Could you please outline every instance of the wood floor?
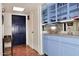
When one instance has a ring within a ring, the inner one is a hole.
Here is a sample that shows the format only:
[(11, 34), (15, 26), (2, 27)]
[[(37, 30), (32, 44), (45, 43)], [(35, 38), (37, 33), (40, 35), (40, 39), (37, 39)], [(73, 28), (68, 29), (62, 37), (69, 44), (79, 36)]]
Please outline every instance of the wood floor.
[[(13, 56), (39, 56), (39, 53), (38, 52), (27, 45), (27, 46), (23, 44), (24, 45), (18, 45), (14, 47), (13, 48)], [(9, 48), (7, 52), (8, 53), (10, 53), (10, 48)], [(10, 54), (8, 55), (11, 56)]]

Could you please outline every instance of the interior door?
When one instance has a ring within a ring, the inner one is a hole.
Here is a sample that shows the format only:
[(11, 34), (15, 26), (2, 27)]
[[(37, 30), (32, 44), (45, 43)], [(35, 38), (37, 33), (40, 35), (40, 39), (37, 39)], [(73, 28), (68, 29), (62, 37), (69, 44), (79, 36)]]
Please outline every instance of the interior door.
[(13, 43), (12, 41), (13, 46), (21, 44), (26, 44), (26, 16), (14, 15), (12, 15), (12, 37), (13, 41), (12, 39)]

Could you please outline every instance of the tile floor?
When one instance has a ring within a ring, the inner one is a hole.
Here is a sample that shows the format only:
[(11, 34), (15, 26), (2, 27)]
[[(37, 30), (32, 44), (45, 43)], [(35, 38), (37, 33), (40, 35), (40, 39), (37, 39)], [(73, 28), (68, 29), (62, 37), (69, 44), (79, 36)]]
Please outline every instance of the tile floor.
[[(13, 56), (39, 56), (39, 53), (38, 52), (27, 45), (27, 46), (23, 44), (24, 45), (18, 45), (14, 47), (13, 48)], [(7, 53), (9, 53), (8, 51)], [(11, 56), (10, 54), (9, 56)], [(10, 48), (9, 47), (9, 49), (10, 49)]]

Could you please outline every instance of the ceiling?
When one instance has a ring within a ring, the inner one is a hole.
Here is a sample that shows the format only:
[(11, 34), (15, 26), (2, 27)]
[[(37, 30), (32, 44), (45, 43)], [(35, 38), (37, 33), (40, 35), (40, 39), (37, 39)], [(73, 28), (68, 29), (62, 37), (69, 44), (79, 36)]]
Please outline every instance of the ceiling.
[(13, 10), (13, 6), (25, 8), (23, 12), (25, 13), (30, 12), (30, 11), (35, 9), (37, 7), (43, 4), (41, 3), (3, 3), (2, 6), (6, 13), (7, 12), (15, 12)]

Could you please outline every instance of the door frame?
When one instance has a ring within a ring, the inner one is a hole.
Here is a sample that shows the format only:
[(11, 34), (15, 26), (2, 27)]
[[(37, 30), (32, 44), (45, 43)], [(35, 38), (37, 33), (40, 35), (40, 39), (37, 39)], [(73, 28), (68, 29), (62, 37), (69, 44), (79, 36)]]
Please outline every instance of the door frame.
[[(11, 25), (12, 23), (12, 15), (17, 15), (26, 16), (26, 45), (28, 45), (28, 25), (27, 21), (28, 23), (27, 15), (26, 14), (16, 13), (12, 13), (11, 16)], [(12, 28), (12, 25), (11, 26)], [(11, 32), (12, 32), (12, 31), (11, 30)]]

